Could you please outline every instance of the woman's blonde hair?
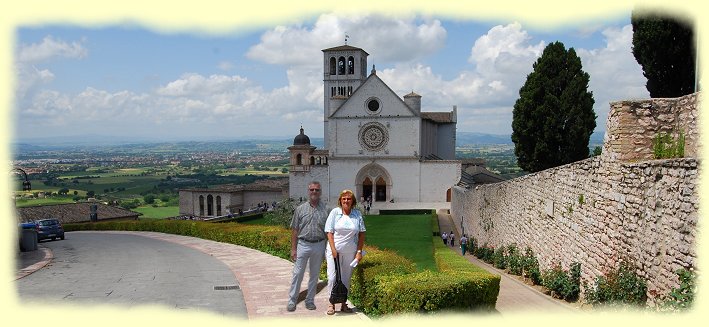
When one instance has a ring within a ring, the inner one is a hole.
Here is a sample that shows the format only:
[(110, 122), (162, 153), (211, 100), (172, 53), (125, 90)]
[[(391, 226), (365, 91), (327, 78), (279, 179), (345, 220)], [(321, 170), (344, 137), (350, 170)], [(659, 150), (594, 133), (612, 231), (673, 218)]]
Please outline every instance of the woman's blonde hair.
[(338, 200), (338, 207), (342, 208), (342, 206), (341, 201), (344, 195), (348, 194), (351, 196), (352, 200), (352, 208), (354, 208), (356, 206), (357, 202), (356, 196), (354, 194), (352, 190), (346, 189), (341, 192), (340, 192)]

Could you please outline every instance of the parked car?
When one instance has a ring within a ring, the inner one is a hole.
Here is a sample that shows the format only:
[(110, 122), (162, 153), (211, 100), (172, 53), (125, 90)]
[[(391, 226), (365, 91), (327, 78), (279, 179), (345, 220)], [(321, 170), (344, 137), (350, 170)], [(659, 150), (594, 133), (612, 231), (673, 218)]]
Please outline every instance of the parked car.
[(51, 218), (49, 219), (45, 219), (34, 221), (37, 226), (38, 241), (46, 239), (56, 240), (56, 238), (65, 239), (64, 231), (63, 227), (61, 223), (58, 219)]

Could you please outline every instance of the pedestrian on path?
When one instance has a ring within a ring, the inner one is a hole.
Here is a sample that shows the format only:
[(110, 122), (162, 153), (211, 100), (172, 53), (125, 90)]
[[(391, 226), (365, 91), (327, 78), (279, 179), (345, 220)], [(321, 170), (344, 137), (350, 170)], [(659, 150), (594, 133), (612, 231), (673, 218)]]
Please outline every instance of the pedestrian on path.
[(444, 245), (447, 245), (448, 235), (446, 232), (443, 232), (441, 236), (443, 241)]
[(455, 236), (452, 230), (448, 235), (450, 246), (453, 247), (455, 246)]
[[(362, 259), (362, 251), (364, 243), (366, 229), (361, 212), (356, 207), (356, 199), (352, 190), (344, 190), (339, 194), (338, 206), (331, 211), (324, 226), (328, 241), (326, 252), (328, 284), (328, 290), (330, 294), (336, 277), (335, 260), (338, 260), (340, 264), (340, 273), (341, 281), (348, 290), (350, 289), (352, 272), (354, 268)], [(351, 313), (352, 309), (348, 307), (346, 302), (341, 304), (341, 312)], [(332, 316), (335, 312), (335, 304), (330, 304), (326, 313)]]
[(463, 257), (464, 256), (466, 252), (468, 241), (468, 240), (465, 234), (463, 234), (460, 240), (460, 244)]
[(307, 264), (309, 272), (308, 290), (305, 301), (305, 305), (308, 310), (316, 310), (314, 299), (316, 294), (320, 268), (325, 254), (326, 242), (326, 235), (324, 229), (327, 218), (327, 209), (324, 203), (320, 200), (321, 194), (321, 186), (319, 182), (311, 181), (308, 186), (309, 201), (300, 205), (295, 209), (291, 224), (291, 260), (295, 261), (289, 295), (289, 299), (287, 307), (287, 311), (295, 311), (301, 283), (303, 279)]

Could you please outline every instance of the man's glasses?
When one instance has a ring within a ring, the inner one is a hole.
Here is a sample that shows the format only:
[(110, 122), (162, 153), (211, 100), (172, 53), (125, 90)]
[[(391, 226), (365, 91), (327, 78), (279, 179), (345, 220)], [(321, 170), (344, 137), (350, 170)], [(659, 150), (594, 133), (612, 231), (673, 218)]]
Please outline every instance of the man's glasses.
[(322, 190), (318, 189), (309, 189), (309, 191), (314, 192), (319, 192)]

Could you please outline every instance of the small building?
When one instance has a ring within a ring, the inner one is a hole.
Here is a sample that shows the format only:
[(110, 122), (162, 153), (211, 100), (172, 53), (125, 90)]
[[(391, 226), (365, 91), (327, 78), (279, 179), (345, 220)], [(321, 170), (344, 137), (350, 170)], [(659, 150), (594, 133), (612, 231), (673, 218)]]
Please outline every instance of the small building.
[(85, 202), (73, 203), (46, 205), (16, 208), (18, 222), (26, 222), (50, 218), (56, 218), (62, 223), (78, 223), (91, 221), (92, 206), (97, 206), (95, 211), (98, 221), (117, 220), (137, 220), (142, 213), (136, 212), (118, 207), (111, 206), (96, 202), (91, 203)]
[(271, 206), (275, 202), (280, 202), (288, 197), (288, 178), (277, 178), (257, 181), (253, 183), (244, 185), (222, 185), (211, 188), (201, 188), (179, 189), (179, 214), (204, 218), (225, 216), (231, 213), (235, 214), (248, 211), (255, 208), (266, 205)]
[(487, 169), (485, 160), (481, 158), (471, 158), (467, 159), (462, 159), (462, 166), (460, 181), (456, 184), (459, 186), (468, 188), (474, 185), (494, 183), (500, 182), (506, 180), (505, 178)]

